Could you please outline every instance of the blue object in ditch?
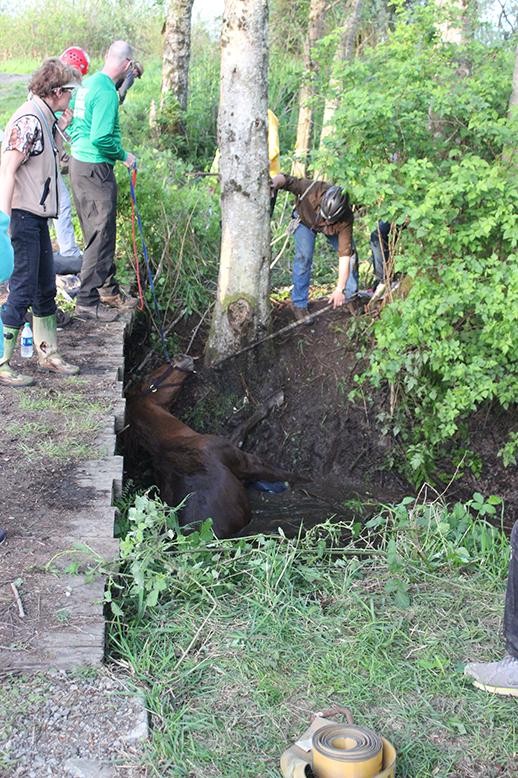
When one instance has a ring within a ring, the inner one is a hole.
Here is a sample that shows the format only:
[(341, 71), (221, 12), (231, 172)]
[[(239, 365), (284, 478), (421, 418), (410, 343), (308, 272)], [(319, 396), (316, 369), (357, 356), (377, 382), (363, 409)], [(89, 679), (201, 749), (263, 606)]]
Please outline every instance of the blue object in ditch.
[(248, 486), (253, 488), (259, 491), (273, 493), (281, 493), (288, 489), (288, 483), (283, 481), (268, 482), (260, 480), (261, 481), (257, 481), (249, 482)]

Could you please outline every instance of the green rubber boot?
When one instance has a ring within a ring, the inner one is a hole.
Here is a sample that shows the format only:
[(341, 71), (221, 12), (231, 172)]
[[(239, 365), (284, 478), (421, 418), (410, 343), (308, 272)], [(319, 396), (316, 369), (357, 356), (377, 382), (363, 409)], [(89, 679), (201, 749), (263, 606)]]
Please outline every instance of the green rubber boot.
[(75, 375), (79, 373), (80, 369), (79, 367), (66, 362), (59, 354), (57, 348), (57, 330), (56, 315), (54, 314), (48, 316), (42, 317), (33, 316), (33, 326), (34, 344), (38, 359), (39, 368), (45, 370), (65, 375)]
[(2, 357), (0, 357), (0, 385), (16, 387), (22, 387), (34, 385), (34, 379), (30, 376), (18, 373), (11, 367), (9, 363), (16, 346), (19, 329), (3, 325), (3, 340), (4, 352)]

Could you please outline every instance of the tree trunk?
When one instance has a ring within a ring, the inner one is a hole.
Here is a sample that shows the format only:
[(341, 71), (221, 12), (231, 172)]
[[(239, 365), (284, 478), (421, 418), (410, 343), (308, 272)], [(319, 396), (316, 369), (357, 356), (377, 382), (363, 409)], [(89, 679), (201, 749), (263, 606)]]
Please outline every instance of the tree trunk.
[(222, 26), (220, 102), (218, 120), (222, 222), (222, 236), (217, 298), (207, 348), (207, 361), (211, 363), (236, 352), (265, 330), (269, 312), (270, 210), (267, 141), (267, 79), (268, 57), (267, 34), (268, 0), (226, 0)]
[[(460, 80), (470, 75), (471, 64), (465, 55), (464, 46), (472, 33), (470, 26), (470, 0), (434, 0), (440, 12), (441, 19), (436, 25), (439, 32), (442, 44), (451, 44), (458, 48), (458, 52), (452, 61), (457, 62), (457, 74)], [(443, 117), (436, 112), (430, 109), (428, 127), (433, 138), (440, 141), (444, 136), (446, 131)]]
[[(333, 62), (327, 98), (325, 104), (319, 148), (323, 148), (325, 139), (331, 134), (333, 117), (340, 102), (340, 90), (341, 84), (336, 75), (338, 69), (343, 62), (353, 59), (355, 51), (355, 42), (364, 0), (348, 0), (344, 6), (345, 20), (343, 29)], [(322, 174), (315, 171), (314, 178), (320, 178)]]
[(515, 61), (513, 75), (512, 86), (512, 90), (509, 102), (508, 109), (508, 116), (510, 120), (518, 104), (518, 45), (515, 51)]
[(307, 35), (304, 47), (304, 61), (305, 75), (299, 93), (299, 112), (295, 152), (295, 160), (292, 167), (292, 174), (302, 178), (306, 172), (307, 158), (310, 146), (313, 123), (313, 111), (310, 102), (315, 93), (314, 82), (318, 67), (312, 56), (312, 50), (323, 34), (325, 16), (328, 4), (326, 0), (311, 0)]
[[(508, 106), (508, 119), (510, 123), (514, 116), (514, 114), (518, 112), (518, 46), (515, 51), (515, 62), (514, 67), (511, 93)], [(505, 163), (509, 165), (514, 175), (516, 168), (516, 143), (511, 146), (506, 147), (503, 151), (502, 158)]]
[(189, 67), (191, 36), (191, 13), (194, 0), (170, 0), (165, 24), (160, 111), (164, 115), (161, 121), (168, 119), (167, 131), (174, 131), (183, 130), (183, 114), (187, 108)]
[(466, 11), (469, 0), (435, 0), (436, 4), (441, 10), (446, 8), (447, 12), (446, 18), (440, 21), (437, 26), (439, 32), (443, 43), (465, 44), (466, 40)]

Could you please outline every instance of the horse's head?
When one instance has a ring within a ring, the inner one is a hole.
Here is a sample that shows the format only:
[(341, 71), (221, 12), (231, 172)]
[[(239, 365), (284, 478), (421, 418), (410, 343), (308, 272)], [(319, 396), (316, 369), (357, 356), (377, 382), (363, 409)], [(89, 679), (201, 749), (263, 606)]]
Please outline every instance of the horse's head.
[(165, 363), (153, 370), (140, 385), (140, 393), (151, 397), (156, 404), (163, 406), (168, 406), (178, 395), (184, 382), (189, 375), (196, 372), (194, 366), (194, 360), (191, 356), (185, 355), (179, 355), (170, 362)]

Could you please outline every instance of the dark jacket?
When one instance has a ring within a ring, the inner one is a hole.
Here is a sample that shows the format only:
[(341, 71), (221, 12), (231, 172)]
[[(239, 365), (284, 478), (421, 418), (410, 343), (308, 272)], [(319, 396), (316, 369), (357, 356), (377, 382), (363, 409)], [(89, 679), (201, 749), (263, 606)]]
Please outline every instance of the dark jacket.
[(287, 183), (282, 188), (296, 195), (295, 208), (303, 224), (310, 229), (329, 236), (338, 235), (338, 256), (352, 256), (352, 230), (354, 217), (351, 208), (347, 211), (342, 220), (333, 224), (329, 224), (320, 216), (320, 203), (325, 192), (330, 188), (331, 184), (323, 181), (316, 181), (306, 178), (296, 178), (283, 173)]

